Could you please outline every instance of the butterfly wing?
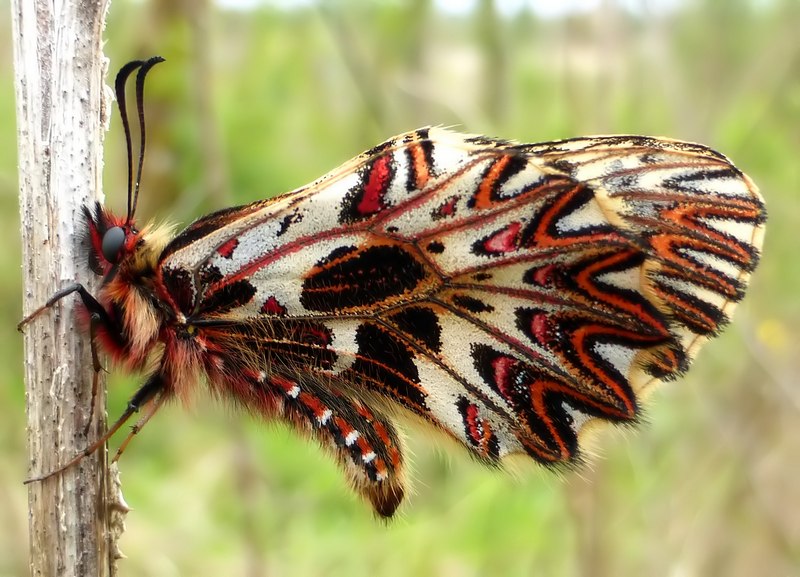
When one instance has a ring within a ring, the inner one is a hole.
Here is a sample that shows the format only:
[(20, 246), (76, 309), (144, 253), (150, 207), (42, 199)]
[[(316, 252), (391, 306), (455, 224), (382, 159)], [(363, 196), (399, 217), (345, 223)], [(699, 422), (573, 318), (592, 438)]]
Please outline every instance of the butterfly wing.
[(652, 384), (682, 374), (702, 342), (726, 324), (758, 259), (765, 217), (763, 203), (753, 183), (720, 154), (700, 145), (634, 136), (597, 137), (524, 145), (430, 128), (401, 135), (374, 148), (308, 186), (274, 199), (215, 213), (194, 223), (163, 252), (159, 281), (163, 296), (198, 332), (211, 383), (248, 405), (287, 419), (333, 448), (356, 486), (382, 514), (390, 515), (403, 496), (402, 451), (392, 419), (396, 412), (410, 412), (459, 441), (485, 463), (496, 463), (507, 454), (524, 453), (543, 463), (569, 462), (577, 455), (579, 434), (590, 420), (634, 421), (638, 413), (638, 399)]

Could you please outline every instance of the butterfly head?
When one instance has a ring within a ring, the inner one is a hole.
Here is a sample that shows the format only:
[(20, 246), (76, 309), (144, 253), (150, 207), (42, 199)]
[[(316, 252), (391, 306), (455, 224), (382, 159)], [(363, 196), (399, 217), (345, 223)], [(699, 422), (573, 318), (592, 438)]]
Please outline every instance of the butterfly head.
[(104, 276), (129, 258), (144, 241), (142, 233), (134, 224), (109, 212), (100, 203), (96, 203), (93, 207), (85, 206), (83, 210), (86, 221), (86, 232), (84, 242), (84, 251), (87, 256), (89, 268), (97, 275)]
[[(125, 65), (116, 76), (115, 91), (126, 139), (127, 158), (128, 162), (127, 213), (124, 219), (113, 214), (97, 202), (93, 207), (85, 206), (84, 213), (87, 223), (85, 239), (85, 248), (90, 269), (98, 275), (107, 275), (124, 263), (132, 260), (131, 256), (137, 253), (145, 242), (144, 234), (135, 225), (134, 217), (137, 203), (145, 150), (144, 95), (144, 83), (146, 75), (152, 67), (164, 60), (160, 57), (154, 57), (144, 61), (133, 61)], [(129, 76), (137, 70), (135, 85), (140, 141), (135, 178), (133, 167), (133, 151), (130, 126), (127, 113), (125, 89)]]

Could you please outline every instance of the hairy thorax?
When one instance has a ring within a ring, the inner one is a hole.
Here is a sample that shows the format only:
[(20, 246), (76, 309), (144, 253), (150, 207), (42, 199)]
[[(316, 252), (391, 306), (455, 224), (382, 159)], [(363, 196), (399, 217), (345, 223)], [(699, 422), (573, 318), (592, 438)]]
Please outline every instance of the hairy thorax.
[(159, 227), (147, 226), (141, 232), (131, 255), (122, 262), (112, 278), (107, 278), (99, 292), (98, 299), (111, 313), (121, 329), (119, 336), (115, 337), (102, 330), (98, 331), (102, 344), (115, 360), (132, 370), (142, 370), (154, 356), (160, 357), (163, 353), (164, 329), (172, 322), (171, 313), (159, 297), (156, 282), (158, 260), (170, 237), (170, 228), (163, 226)]

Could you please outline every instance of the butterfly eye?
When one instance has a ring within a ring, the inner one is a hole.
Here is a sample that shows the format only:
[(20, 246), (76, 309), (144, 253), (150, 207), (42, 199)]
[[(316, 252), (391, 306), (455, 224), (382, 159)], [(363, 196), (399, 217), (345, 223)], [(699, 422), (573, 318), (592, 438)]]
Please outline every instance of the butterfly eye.
[(122, 227), (112, 227), (105, 232), (102, 242), (102, 252), (105, 259), (113, 264), (117, 263), (125, 240), (126, 234)]

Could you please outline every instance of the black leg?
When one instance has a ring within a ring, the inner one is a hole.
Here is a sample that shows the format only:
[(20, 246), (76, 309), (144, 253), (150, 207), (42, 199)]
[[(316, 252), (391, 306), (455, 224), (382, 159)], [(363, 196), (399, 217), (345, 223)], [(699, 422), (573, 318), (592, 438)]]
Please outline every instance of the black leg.
[(97, 450), (127, 422), (140, 408), (158, 395), (163, 393), (167, 384), (160, 371), (149, 377), (145, 383), (140, 387), (129, 401), (126, 409), (120, 417), (107, 431), (103, 436), (86, 448), (64, 465), (46, 474), (26, 480), (25, 484), (45, 480), (66, 470)]
[(21, 331), (23, 327), (57, 302), (70, 294), (77, 292), (83, 303), (92, 315), (97, 314), (100, 318), (103, 325), (110, 329), (112, 327), (116, 329), (115, 333), (120, 331), (116, 324), (99, 301), (87, 291), (83, 285), (79, 283), (74, 283), (61, 289), (52, 295), (44, 305), (38, 308), (26, 317), (17, 325), (17, 329)]
[(93, 367), (92, 390), (91, 394), (90, 411), (89, 415), (86, 421), (84, 432), (86, 434), (90, 428), (94, 413), (98, 387), (99, 373), (105, 370), (102, 365), (99, 358), (96, 341), (96, 336), (97, 326), (103, 324), (102, 316), (92, 312), (90, 320), (90, 343)]
[(95, 407), (98, 383), (98, 373), (103, 369), (99, 357), (96, 342), (97, 327), (102, 327), (121, 344), (125, 341), (118, 323), (114, 321), (99, 301), (85, 289), (81, 283), (74, 283), (61, 289), (51, 296), (46, 303), (22, 320), (17, 327), (20, 332), (23, 327), (45, 311), (54, 306), (57, 302), (76, 292), (90, 314), (90, 324), (89, 328), (92, 359), (94, 373), (92, 381), (92, 387), (90, 411), (85, 427), (85, 433), (90, 429)]
[(116, 463), (120, 458), (130, 442), (144, 427), (155, 414), (162, 405), (165, 399), (164, 394), (159, 394), (143, 406), (145, 410), (144, 414), (131, 428), (129, 433), (120, 445), (111, 463)]

